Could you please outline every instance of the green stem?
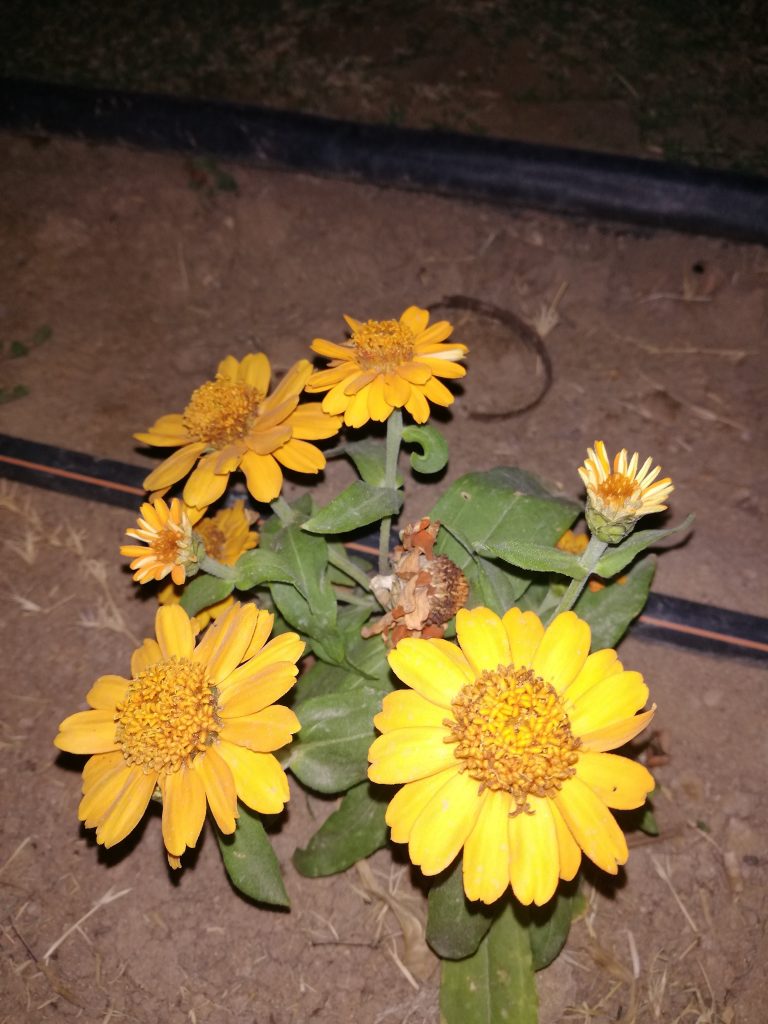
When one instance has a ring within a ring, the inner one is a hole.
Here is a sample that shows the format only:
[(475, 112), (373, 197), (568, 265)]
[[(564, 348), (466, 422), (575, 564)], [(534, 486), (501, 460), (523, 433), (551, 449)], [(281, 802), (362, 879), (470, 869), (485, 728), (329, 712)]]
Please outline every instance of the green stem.
[(346, 554), (335, 549), (333, 545), (328, 544), (328, 561), (355, 582), (363, 589), (367, 592), (371, 592), (371, 587), (369, 578)]
[(274, 513), (278, 517), (282, 524), (287, 526), (292, 524), (295, 520), (295, 512), (280, 494), (270, 505)]
[[(386, 446), (385, 451), (385, 470), (384, 487), (393, 490), (397, 490), (397, 465), (402, 440), (403, 424), (402, 411), (394, 408), (387, 422)], [(381, 520), (379, 546), (379, 574), (385, 574), (389, 567), (389, 545), (392, 517), (387, 515)]]
[(226, 580), (235, 580), (237, 576), (236, 570), (232, 567), (221, 563), (207, 554), (203, 554), (198, 559), (199, 569), (215, 577)]
[(346, 588), (334, 584), (332, 588), (338, 602), (344, 603), (361, 607), (372, 608), (371, 601), (362, 597)]
[(587, 547), (579, 559), (579, 564), (585, 569), (585, 574), (581, 580), (573, 579), (554, 611), (551, 617), (553, 619), (562, 612), (569, 610), (574, 606), (602, 555), (608, 546), (606, 542), (601, 541), (592, 534)]

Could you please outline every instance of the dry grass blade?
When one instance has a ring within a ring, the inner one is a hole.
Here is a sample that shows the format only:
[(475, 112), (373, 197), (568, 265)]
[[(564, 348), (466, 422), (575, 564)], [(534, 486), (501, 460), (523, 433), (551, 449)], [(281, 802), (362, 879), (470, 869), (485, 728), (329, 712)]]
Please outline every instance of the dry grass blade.
[(41, 959), (43, 964), (46, 964), (52, 955), (60, 946), (72, 933), (80, 928), (83, 923), (101, 908), (131, 892), (130, 888), (118, 891), (112, 887), (97, 900), (91, 908), (74, 923), (50, 946)]

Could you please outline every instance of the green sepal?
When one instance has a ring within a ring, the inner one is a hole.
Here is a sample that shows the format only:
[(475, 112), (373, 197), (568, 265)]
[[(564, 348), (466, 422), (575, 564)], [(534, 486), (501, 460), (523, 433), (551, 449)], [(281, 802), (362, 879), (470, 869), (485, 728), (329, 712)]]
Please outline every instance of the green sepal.
[(432, 885), (429, 892), (426, 940), (441, 959), (458, 960), (474, 954), (493, 922), (495, 916), (504, 907), (501, 901), (489, 907), (479, 902), (467, 900), (464, 892), (462, 876), (462, 858), (459, 857), (441, 879)]
[(440, 1004), (441, 1024), (538, 1024), (538, 999), (525, 912), (509, 900), (472, 956), (458, 961), (444, 959), (441, 969)]
[(671, 528), (663, 529), (646, 530), (632, 533), (624, 542), (617, 546), (608, 550), (599, 560), (594, 570), (595, 574), (607, 579), (617, 574), (633, 561), (640, 552), (674, 534), (680, 532), (687, 532), (691, 527), (694, 521), (694, 515), (689, 515), (684, 522)]
[(349, 532), (397, 514), (402, 504), (402, 495), (397, 489), (373, 486), (363, 481), (355, 481), (334, 499), (304, 523), (302, 528), (309, 533), (322, 534), (337, 534)]
[(180, 603), (189, 616), (193, 616), (205, 609), (227, 598), (233, 591), (235, 585), (233, 580), (226, 580), (207, 574), (197, 576), (186, 584), (182, 594)]
[(411, 453), (410, 462), (413, 469), (421, 474), (435, 474), (444, 469), (449, 460), (449, 452), (448, 445), (444, 437), (435, 427), (428, 424), (422, 425), (411, 425), (404, 428), (402, 434), (403, 440), (409, 444), (415, 444), (421, 449), (421, 453)]
[(234, 834), (225, 835), (216, 830), (217, 837), (224, 865), (231, 882), (238, 890), (251, 899), (274, 906), (289, 907), (290, 902), (286, 892), (279, 863), (267, 836), (260, 816), (239, 803), (239, 816)]
[(554, 897), (542, 907), (531, 906), (528, 910), (528, 930), (534, 970), (538, 971), (545, 968), (556, 959), (566, 942), (575, 911), (578, 906), (578, 881), (570, 883), (561, 883)]
[(279, 555), (272, 551), (264, 549), (255, 549), (246, 552), (240, 556), (234, 566), (236, 574), (235, 586), (238, 590), (247, 591), (265, 583), (280, 582), (295, 585), (306, 599), (307, 594), (301, 590), (302, 582), (293, 575), (284, 561)]
[(587, 573), (575, 554), (561, 550), (553, 546), (534, 544), (513, 540), (492, 542), (473, 545), (478, 554), (488, 557), (497, 557), (510, 564), (527, 571), (544, 572), (554, 572), (580, 581)]
[(343, 871), (386, 845), (388, 837), (388, 828), (384, 820), (389, 794), (380, 787), (364, 781), (350, 790), (343, 798), (339, 807), (329, 816), (304, 849), (297, 849), (293, 856), (293, 863), (300, 873), (310, 878), (334, 874)]
[(584, 590), (572, 610), (589, 623), (592, 633), (592, 650), (615, 647), (634, 618), (640, 614), (646, 603), (655, 570), (655, 556), (646, 556), (635, 563), (624, 582), (612, 582), (599, 591)]
[(367, 753), (375, 737), (372, 718), (381, 708), (382, 696), (391, 688), (387, 682), (383, 687), (362, 686), (351, 692), (337, 693), (311, 698), (296, 705), (295, 709), (301, 723), (301, 731), (292, 744), (289, 765), (292, 772), (307, 787), (322, 793), (333, 794), (343, 792), (366, 779), (368, 766)]

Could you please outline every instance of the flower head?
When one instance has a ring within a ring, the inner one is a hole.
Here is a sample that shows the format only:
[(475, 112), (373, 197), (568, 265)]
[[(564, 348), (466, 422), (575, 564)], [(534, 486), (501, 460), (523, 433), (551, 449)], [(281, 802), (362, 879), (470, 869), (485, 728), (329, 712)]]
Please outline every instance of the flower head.
[(238, 799), (259, 813), (278, 813), (289, 798), (287, 778), (272, 752), (287, 744), (300, 725), (293, 711), (275, 703), (294, 683), (304, 644), (295, 633), (284, 633), (267, 642), (274, 616), (251, 605), (235, 605), (211, 626), (197, 645), (192, 622), (179, 604), (158, 608), (155, 639), (147, 639), (131, 658), (131, 679), (109, 674), (96, 680), (86, 698), (92, 710), (78, 712), (63, 720), (54, 745), (70, 753), (92, 755), (84, 767), (79, 819), (96, 831), (96, 840), (109, 848), (124, 839), (138, 823), (157, 787), (163, 797), (162, 832), (170, 863), (177, 868), (185, 848), (195, 846), (209, 808), (221, 832), (229, 834), (235, 831)]
[(312, 404), (299, 405), (299, 396), (312, 372), (311, 364), (306, 359), (297, 362), (273, 391), (269, 393), (271, 370), (269, 361), (263, 353), (247, 355), (241, 362), (230, 356), (220, 363), (214, 380), (208, 381), (194, 391), (183, 413), (162, 416), (147, 432), (133, 435), (148, 445), (179, 448), (143, 481), (149, 491), (163, 491), (192, 472), (184, 488), (183, 497), (187, 505), (202, 509), (213, 503), (225, 492), (230, 473), (238, 469), (244, 473), (249, 491), (257, 501), (268, 502), (279, 496), (283, 480), (282, 467), (304, 473), (316, 474), (325, 467), (325, 459), (320, 449), (307, 442), (330, 437), (339, 430), (340, 420)]
[(636, 451), (628, 461), (627, 449), (623, 449), (614, 457), (612, 469), (603, 441), (596, 441), (594, 450), (588, 448), (588, 457), (578, 471), (587, 489), (587, 503), (586, 516), (591, 532), (604, 542), (617, 544), (633, 529), (639, 517), (666, 509), (665, 501), (674, 488), (669, 477), (656, 481), (662, 469), (658, 466), (653, 468), (653, 460), (649, 457), (638, 472), (639, 457)]
[(182, 585), (190, 568), (196, 568), (197, 558), (192, 526), (195, 515), (190, 516), (189, 511), (178, 498), (172, 499), (170, 506), (161, 498), (141, 504), (138, 527), (126, 530), (126, 535), (143, 543), (121, 546), (120, 553), (133, 559), (130, 563), (130, 569), (135, 570), (133, 579), (142, 584), (154, 580), (161, 580), (170, 575), (174, 584)]
[(311, 393), (328, 392), (321, 405), (325, 412), (334, 415), (343, 414), (346, 426), (360, 427), (370, 420), (385, 421), (396, 408), (405, 408), (418, 423), (427, 422), (430, 413), (429, 402), (448, 407), (455, 398), (439, 378), (454, 379), (464, 377), (466, 370), (457, 363), (468, 351), (465, 345), (453, 342), (446, 344), (454, 328), (445, 320), (429, 326), (429, 311), (411, 305), (398, 320), (360, 322), (350, 317), (344, 317), (353, 334), (347, 343), (338, 344), (322, 339), (314, 339), (311, 348), (331, 360), (329, 368), (315, 373), (308, 381), (306, 390)]
[(645, 766), (605, 752), (629, 741), (647, 725), (655, 711), (635, 714), (646, 703), (648, 691), (639, 672), (625, 671), (614, 650), (590, 651), (590, 626), (570, 611), (560, 615), (545, 629), (536, 614), (513, 608), (501, 618), (485, 607), (459, 611), (456, 620), (458, 645), (441, 639), (404, 639), (389, 656), (390, 667), (407, 686), (387, 695), (375, 723), (381, 733), (369, 750), (369, 778), (376, 783), (402, 784), (385, 813), (394, 841), (408, 843), (410, 859), (429, 876), (444, 870), (463, 848), (463, 880), (466, 897), (491, 904), (510, 886), (521, 903), (545, 904), (554, 894), (559, 879), (573, 879), (584, 853), (604, 870), (615, 874), (628, 855), (625, 838), (609, 810), (640, 807), (654, 783)]

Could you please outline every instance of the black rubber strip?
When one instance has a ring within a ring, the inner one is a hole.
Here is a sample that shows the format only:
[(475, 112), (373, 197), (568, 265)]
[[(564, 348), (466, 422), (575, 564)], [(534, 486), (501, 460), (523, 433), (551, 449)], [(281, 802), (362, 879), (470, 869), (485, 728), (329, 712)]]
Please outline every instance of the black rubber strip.
[[(22, 483), (131, 509), (135, 514), (146, 493), (142, 483), (147, 470), (127, 464), (0, 434), (0, 475)], [(768, 662), (768, 619), (659, 594), (651, 593), (642, 615), (632, 625), (632, 635), (675, 644), (714, 654), (723, 654)], [(376, 550), (377, 538), (373, 536), (371, 550)]]
[(661, 162), (497, 139), (347, 122), (304, 114), (198, 100), (93, 89), (15, 79), (0, 80), (0, 127), (18, 131), (47, 133), (247, 160), (260, 166), (288, 168), (318, 175), (331, 175), (386, 186), (415, 189), (577, 215), (768, 244), (768, 183), (764, 178), (701, 169)]

